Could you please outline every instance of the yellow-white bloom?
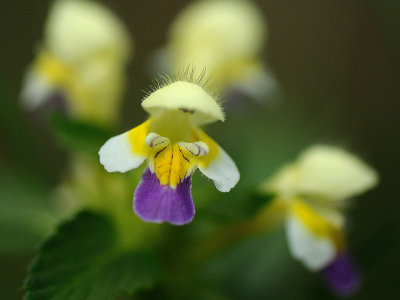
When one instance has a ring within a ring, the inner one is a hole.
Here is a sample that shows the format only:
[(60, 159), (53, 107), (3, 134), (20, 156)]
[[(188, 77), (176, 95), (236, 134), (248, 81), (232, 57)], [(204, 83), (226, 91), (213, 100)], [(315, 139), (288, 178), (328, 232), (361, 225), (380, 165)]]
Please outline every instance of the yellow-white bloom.
[(158, 223), (166, 221), (173, 224), (180, 225), (190, 222), (194, 216), (194, 206), (190, 191), (192, 175), (197, 167), (206, 176), (213, 180), (217, 189), (223, 192), (228, 192), (239, 181), (239, 173), (235, 164), (223, 149), (200, 129), (199, 125), (217, 121), (224, 121), (224, 115), (221, 107), (207, 87), (207, 81), (201, 80), (190, 82), (183, 78), (175, 80), (167, 80), (164, 85), (152, 93), (142, 102), (142, 107), (151, 115), (147, 121), (129, 131), (108, 140), (100, 150), (100, 161), (108, 172), (125, 172), (138, 167), (144, 160), (148, 160), (148, 167), (142, 175), (142, 179), (135, 192), (134, 201), (134, 210), (143, 220)]
[(78, 119), (100, 123), (110, 123), (116, 119), (125, 79), (124, 71), (131, 54), (132, 44), (127, 31), (115, 15), (97, 2), (81, 0), (58, 0), (52, 5), (45, 27), (44, 40), (35, 61), (28, 69), (22, 94), (22, 99), (25, 106), (32, 109), (38, 107), (50, 98), (57, 91), (61, 92), (67, 101), (67, 109), (70, 114)]
[(284, 167), (276, 176), (266, 182), (262, 187), (265, 192), (276, 194), (276, 201), (281, 201), (286, 204), (287, 215), (286, 220), (287, 237), (290, 251), (293, 256), (303, 262), (308, 269), (316, 271), (323, 269), (333, 262), (339, 253), (343, 252), (345, 248), (344, 227), (345, 220), (341, 210), (345, 205), (348, 199), (364, 192), (377, 184), (378, 176), (375, 171), (356, 157), (338, 148), (326, 146), (314, 146), (302, 153), (297, 161)]
[(249, 1), (241, 0), (201, 0), (191, 4), (178, 16), (172, 25), (169, 33), (165, 56), (172, 72), (178, 72), (189, 65), (195, 66), (199, 72), (205, 68), (208, 75), (213, 74), (218, 85), (224, 89), (232, 87), (247, 89), (253, 93), (260, 93), (261, 90), (273, 88), (276, 83), (266, 72), (259, 56), (266, 42), (267, 28), (264, 18), (258, 8)]

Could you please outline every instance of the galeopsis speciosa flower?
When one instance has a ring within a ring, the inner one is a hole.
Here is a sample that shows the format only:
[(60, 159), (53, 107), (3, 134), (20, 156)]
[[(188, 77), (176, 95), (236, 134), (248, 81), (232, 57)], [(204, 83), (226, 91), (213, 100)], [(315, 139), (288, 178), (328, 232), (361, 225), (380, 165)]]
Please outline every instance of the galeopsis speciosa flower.
[(347, 251), (345, 235), (345, 218), (342, 212), (351, 198), (358, 195), (375, 186), (378, 180), (378, 176), (376, 172), (355, 156), (339, 148), (320, 145), (312, 147), (303, 152), (297, 161), (282, 168), (275, 177), (265, 182), (261, 189), (267, 193), (275, 195), (275, 201), (279, 201), (285, 207), (286, 215), (286, 230), (289, 249), (293, 257), (299, 260), (309, 269), (313, 271), (323, 271), (328, 281), (338, 293), (347, 293), (352, 291), (358, 283), (358, 276)]
[(256, 98), (261, 98), (276, 88), (276, 81), (267, 73), (260, 57), (267, 38), (267, 25), (261, 12), (252, 2), (243, 0), (200, 0), (192, 3), (179, 14), (171, 26), (168, 36), (168, 41), (159, 64), (174, 73), (178, 72), (188, 65), (193, 65), (199, 71), (206, 67), (207, 75), (212, 74), (219, 87), (226, 92), (232, 89), (239, 90)]
[(125, 80), (125, 68), (132, 51), (132, 43), (125, 28), (114, 14), (99, 3), (85, 0), (57, 0), (51, 8), (45, 26), (43, 41), (38, 49), (35, 61), (27, 70), (22, 95), (23, 104), (28, 108), (32, 109), (37, 108), (52, 100), (60, 99), (65, 100), (64, 107), (70, 115), (76, 119), (107, 125), (116, 120)]
[(212, 180), (219, 191), (228, 192), (239, 181), (239, 173), (234, 162), (222, 148), (198, 126), (217, 121), (224, 121), (224, 115), (221, 106), (209, 90), (207, 80), (187, 80), (179, 78), (175, 80), (167, 79), (162, 86), (147, 96), (142, 102), (142, 106), (150, 115), (148, 120), (129, 131), (109, 139), (99, 151), (100, 161), (108, 172), (125, 172), (138, 167), (147, 159), (147, 166), (135, 191), (133, 207), (136, 214), (145, 221), (158, 223), (167, 222), (177, 225), (186, 224), (194, 218), (195, 210), (191, 194), (191, 184), (192, 176), (197, 168), (206, 176)]

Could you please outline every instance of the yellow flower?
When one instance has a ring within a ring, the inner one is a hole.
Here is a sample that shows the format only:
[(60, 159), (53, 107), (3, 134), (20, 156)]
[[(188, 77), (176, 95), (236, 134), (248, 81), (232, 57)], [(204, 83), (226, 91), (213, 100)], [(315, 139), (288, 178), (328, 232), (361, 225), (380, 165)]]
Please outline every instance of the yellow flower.
[(158, 223), (165, 221), (177, 225), (186, 224), (192, 220), (195, 212), (191, 192), (191, 178), (197, 167), (206, 176), (213, 180), (217, 189), (223, 192), (228, 192), (239, 181), (239, 173), (235, 164), (222, 148), (200, 129), (199, 125), (217, 121), (224, 121), (224, 115), (222, 109), (209, 89), (208, 80), (199, 79), (194, 81), (192, 73), (190, 77), (186, 72), (185, 78), (167, 79), (163, 86), (153, 92), (142, 102), (142, 107), (151, 115), (147, 121), (129, 131), (108, 140), (100, 150), (100, 161), (109, 172), (124, 172), (138, 167), (144, 160), (148, 160), (148, 167), (144, 172), (140, 183), (135, 192), (134, 210), (143, 220)]
[(90, 1), (78, 0), (60, 0), (55, 2), (50, 11), (45, 27), (44, 40), (36, 59), (27, 71), (22, 94), (23, 105), (31, 109), (37, 108), (60, 92), (67, 102), (66, 108), (70, 114), (77, 119), (104, 124), (109, 124), (116, 120), (120, 101), (125, 79), (124, 72), (125, 67), (131, 55), (132, 45), (127, 31), (114, 14), (98, 3)]
[(333, 262), (339, 254), (345, 252), (344, 226), (345, 222), (341, 209), (344, 208), (350, 198), (362, 193), (376, 185), (378, 181), (378, 176), (376, 172), (356, 157), (338, 148), (326, 146), (314, 146), (302, 153), (297, 161), (282, 168), (275, 177), (265, 182), (262, 187), (263, 191), (276, 195), (276, 200), (285, 204), (286, 210), (286, 228), (289, 247), (292, 255), (304, 263), (307, 268), (315, 271), (323, 269)]

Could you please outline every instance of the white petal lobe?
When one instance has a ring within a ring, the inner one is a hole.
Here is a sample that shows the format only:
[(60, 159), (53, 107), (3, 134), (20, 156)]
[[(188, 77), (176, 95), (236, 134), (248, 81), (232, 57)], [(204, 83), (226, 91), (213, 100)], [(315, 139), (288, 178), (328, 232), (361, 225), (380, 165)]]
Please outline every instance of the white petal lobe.
[(286, 229), (289, 249), (293, 257), (299, 260), (311, 271), (319, 271), (333, 261), (336, 255), (336, 251), (335, 247), (330, 239), (326, 237), (318, 237), (308, 230), (304, 224), (296, 217), (292, 215), (287, 218)]
[(119, 172), (123, 173), (140, 166), (145, 159), (144, 155), (138, 155), (133, 152), (131, 142), (130, 144), (128, 133), (126, 132), (110, 139), (103, 145), (99, 152), (100, 160), (101, 163), (105, 168), (108, 172)]
[(219, 151), (217, 156), (208, 166), (204, 168), (199, 165), (199, 170), (206, 176), (212, 180), (213, 180), (216, 187), (219, 191), (224, 192), (228, 192), (236, 185), (240, 178), (240, 175), (235, 163), (227, 153), (219, 146)]

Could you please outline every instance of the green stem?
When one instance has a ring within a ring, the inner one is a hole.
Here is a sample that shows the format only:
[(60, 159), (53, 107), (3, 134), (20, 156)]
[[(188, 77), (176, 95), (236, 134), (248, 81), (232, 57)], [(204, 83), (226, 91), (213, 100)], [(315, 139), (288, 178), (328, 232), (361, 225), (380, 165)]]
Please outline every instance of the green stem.
[(252, 236), (269, 232), (275, 229), (278, 225), (282, 224), (285, 214), (285, 204), (278, 200), (273, 200), (262, 208), (256, 216), (252, 219), (216, 228), (214, 231), (202, 239), (198, 240), (187, 249), (185, 251), (189, 260), (194, 262), (202, 260), (244, 239)]

